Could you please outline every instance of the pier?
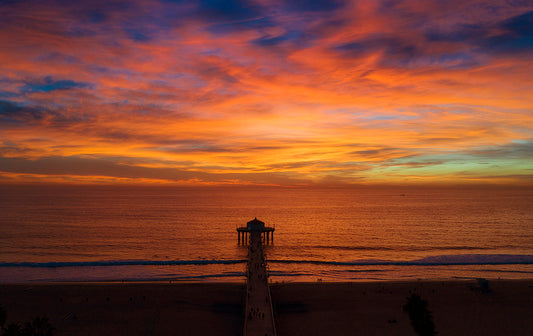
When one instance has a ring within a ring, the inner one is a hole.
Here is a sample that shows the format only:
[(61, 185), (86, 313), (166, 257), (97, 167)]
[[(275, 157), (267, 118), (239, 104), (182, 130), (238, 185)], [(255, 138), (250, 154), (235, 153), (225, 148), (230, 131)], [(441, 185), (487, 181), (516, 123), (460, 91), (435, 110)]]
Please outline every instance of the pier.
[(267, 243), (267, 244), (273, 242), (275, 227), (271, 227), (265, 226), (264, 222), (260, 221), (256, 218), (249, 222), (245, 225), (247, 226), (237, 227), (238, 239), (239, 244), (242, 243), (244, 244), (248, 242), (248, 239), (252, 232), (259, 232), (260, 236), (262, 242)]
[(275, 322), (269, 285), (267, 268), (263, 246), (263, 242), (273, 241), (274, 227), (265, 227), (264, 223), (256, 219), (247, 223), (246, 227), (237, 228), (239, 236), (239, 242), (249, 240), (248, 253), (248, 261), (246, 274), (247, 278), (246, 298), (243, 335), (246, 336), (276, 336)]

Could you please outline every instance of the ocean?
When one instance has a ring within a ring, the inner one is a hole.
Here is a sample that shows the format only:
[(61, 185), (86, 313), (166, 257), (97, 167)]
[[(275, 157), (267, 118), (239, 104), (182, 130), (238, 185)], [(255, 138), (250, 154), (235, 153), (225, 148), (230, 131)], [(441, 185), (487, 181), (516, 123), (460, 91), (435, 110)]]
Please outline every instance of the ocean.
[(236, 228), (257, 217), (269, 226), (275, 226), (274, 241), (265, 247), (271, 281), (353, 281), (486, 278), (518, 279), (533, 278), (533, 190), (521, 188), (486, 188), (358, 187), (346, 188), (222, 187), (114, 186), (0, 185), (0, 282), (125, 281), (216, 281), (243, 282), (248, 247), (238, 243)]

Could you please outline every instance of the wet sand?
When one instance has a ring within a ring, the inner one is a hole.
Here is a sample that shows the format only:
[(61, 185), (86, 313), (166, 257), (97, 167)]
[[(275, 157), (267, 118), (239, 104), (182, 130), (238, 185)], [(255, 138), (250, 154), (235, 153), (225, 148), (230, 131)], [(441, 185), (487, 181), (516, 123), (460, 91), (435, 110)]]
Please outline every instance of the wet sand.
[[(434, 281), (343, 283), (278, 283), (271, 286), (272, 298), (274, 303), (278, 335), (415, 335), (410, 324), (408, 315), (401, 309), (411, 291), (420, 294), (428, 303), (439, 335), (533, 335), (533, 280), (521, 281), (502, 281), (489, 281), (489, 292), (482, 291), (477, 281)], [(0, 284), (0, 303), (7, 312), (8, 323), (15, 321), (26, 321), (35, 316), (47, 315), (56, 329), (57, 335), (242, 335), (245, 287), (244, 283), (71, 283), (67, 284)]]

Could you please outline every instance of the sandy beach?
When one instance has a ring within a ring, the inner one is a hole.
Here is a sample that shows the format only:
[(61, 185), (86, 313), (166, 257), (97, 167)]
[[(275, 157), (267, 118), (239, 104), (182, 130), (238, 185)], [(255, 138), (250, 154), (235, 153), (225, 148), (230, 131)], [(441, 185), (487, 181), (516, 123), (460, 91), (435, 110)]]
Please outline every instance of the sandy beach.
[(15, 321), (26, 321), (35, 316), (47, 315), (56, 330), (56, 335), (238, 335), (242, 333), (242, 309), (245, 291), (244, 284), (208, 283), (72, 283), (68, 284), (42, 284), (0, 285), (0, 302), (7, 312), (8, 323)]
[(329, 283), (286, 284), (273, 286), (272, 291), (273, 300), (276, 304), (278, 335), (415, 335), (407, 313), (403, 312), (402, 308), (411, 292), (415, 292), (428, 302), (439, 335), (533, 335), (533, 281), (489, 281), (489, 287), (491, 291), (487, 293), (480, 291), (477, 281), (421, 281), (411, 282), (341, 283), (337, 284)]
[[(489, 281), (489, 292), (482, 291), (477, 281), (438, 281), (343, 283), (274, 283), (271, 288), (274, 305), (278, 335), (415, 335), (407, 314), (401, 310), (411, 292), (415, 292), (428, 302), (439, 335), (533, 335), (533, 280), (507, 281)], [(0, 284), (0, 303), (7, 312), (7, 323), (26, 321), (36, 316), (47, 315), (59, 335), (242, 335), (244, 283), (58, 283), (52, 284)]]

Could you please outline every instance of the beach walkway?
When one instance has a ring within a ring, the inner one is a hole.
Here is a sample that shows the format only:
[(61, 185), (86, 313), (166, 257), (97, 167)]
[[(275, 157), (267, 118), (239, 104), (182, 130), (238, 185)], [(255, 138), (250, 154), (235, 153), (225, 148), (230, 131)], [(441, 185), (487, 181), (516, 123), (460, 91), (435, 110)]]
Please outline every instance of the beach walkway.
[(268, 276), (262, 241), (262, 236), (261, 231), (250, 231), (250, 237), (248, 253), (247, 278), (246, 305), (245, 309), (244, 336), (275, 336), (276, 334), (270, 291), (268, 283)]

